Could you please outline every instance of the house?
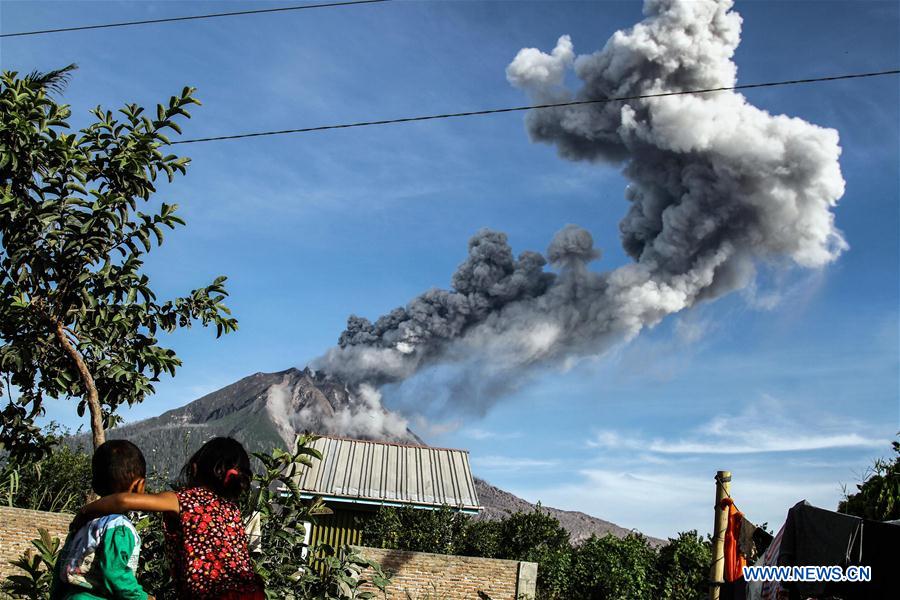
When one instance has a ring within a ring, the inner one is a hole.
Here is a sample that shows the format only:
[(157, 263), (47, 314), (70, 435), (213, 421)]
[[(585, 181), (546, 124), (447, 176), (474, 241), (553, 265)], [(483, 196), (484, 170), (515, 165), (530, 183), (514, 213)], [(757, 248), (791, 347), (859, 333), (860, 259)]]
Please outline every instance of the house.
[(321, 497), (335, 514), (319, 518), (308, 534), (307, 544), (326, 543), (330, 545), (361, 544), (362, 524), (381, 507), (411, 507), (424, 510), (435, 510), (444, 506), (468, 514), (478, 514), (480, 510), (467, 451), (324, 436), (311, 445), (323, 454), (322, 460), (314, 462), (313, 466), (302, 470), (295, 480), (304, 498)]

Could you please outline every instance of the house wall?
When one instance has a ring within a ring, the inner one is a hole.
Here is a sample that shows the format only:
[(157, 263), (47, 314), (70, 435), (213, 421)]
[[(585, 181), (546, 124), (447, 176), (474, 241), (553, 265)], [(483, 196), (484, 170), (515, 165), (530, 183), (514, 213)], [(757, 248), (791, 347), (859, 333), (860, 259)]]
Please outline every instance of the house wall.
[(373, 516), (374, 512), (348, 509), (342, 506), (327, 505), (334, 511), (333, 515), (322, 516), (316, 517), (316, 524), (312, 526), (311, 531), (310, 545), (314, 546), (323, 543), (336, 547), (344, 545), (358, 545), (362, 543), (362, 520)]
[[(536, 563), (412, 552), (364, 547), (356, 547), (360, 554), (380, 564), (384, 570), (394, 574), (388, 590), (388, 600), (488, 600), (517, 600), (534, 599), (537, 570)], [(374, 587), (365, 588), (374, 591)]]
[(66, 513), (53, 513), (0, 506), (0, 580), (19, 570), (8, 563), (18, 558), (28, 549), (33, 548), (30, 541), (38, 537), (38, 528), (43, 528), (48, 530), (52, 537), (58, 537), (62, 543), (65, 539), (73, 515)]

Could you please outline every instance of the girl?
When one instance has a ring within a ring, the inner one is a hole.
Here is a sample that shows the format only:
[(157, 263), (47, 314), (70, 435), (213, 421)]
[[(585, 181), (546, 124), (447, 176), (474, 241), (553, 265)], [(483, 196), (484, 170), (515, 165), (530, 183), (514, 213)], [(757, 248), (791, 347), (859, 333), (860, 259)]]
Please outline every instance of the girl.
[(167, 551), (180, 600), (261, 600), (265, 597), (262, 585), (254, 573), (240, 511), (236, 503), (240, 496), (249, 489), (251, 475), (249, 457), (240, 443), (230, 438), (219, 437), (208, 441), (190, 458), (181, 471), (180, 490), (151, 494), (118, 493), (107, 496), (85, 506), (80, 513), (81, 518), (132, 511), (163, 512)]

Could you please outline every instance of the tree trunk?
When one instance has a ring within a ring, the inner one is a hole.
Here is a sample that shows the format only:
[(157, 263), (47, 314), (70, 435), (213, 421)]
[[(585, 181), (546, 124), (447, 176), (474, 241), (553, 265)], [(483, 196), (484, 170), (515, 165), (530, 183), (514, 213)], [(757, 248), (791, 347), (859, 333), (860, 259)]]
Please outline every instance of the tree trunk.
[(56, 336), (65, 351), (73, 360), (79, 373), (86, 391), (86, 401), (90, 412), (93, 449), (105, 442), (105, 433), (103, 425), (102, 411), (96, 386), (93, 378), (83, 358), (66, 337), (62, 321), (56, 321)]

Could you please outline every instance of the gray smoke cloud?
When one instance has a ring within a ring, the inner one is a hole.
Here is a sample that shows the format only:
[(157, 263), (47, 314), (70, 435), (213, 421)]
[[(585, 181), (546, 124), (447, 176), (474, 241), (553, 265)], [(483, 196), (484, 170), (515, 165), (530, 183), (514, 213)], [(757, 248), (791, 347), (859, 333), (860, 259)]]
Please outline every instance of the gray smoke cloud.
[[(674, 313), (750, 284), (759, 261), (819, 268), (836, 259), (847, 246), (835, 224), (832, 209), (844, 192), (837, 131), (755, 108), (738, 92), (718, 92), (530, 111), (525, 121), (531, 140), (554, 145), (563, 159), (621, 166), (630, 184), (624, 194), (631, 206), (620, 224), (622, 245), (634, 262), (605, 273), (587, 268), (599, 256), (589, 232), (571, 224), (556, 234), (545, 253), (524, 252), (515, 258), (504, 233), (482, 230), (469, 241), (469, 255), (452, 276), (452, 290), (430, 290), (373, 322), (353, 315), (337, 346), (316, 361), (316, 366), (353, 383), (380, 385), (402, 381), (427, 369), (447, 369), (443, 391), (453, 400), (483, 403), (507, 392), (536, 366), (564, 365), (585, 356), (594, 356)], [(563, 35), (549, 54), (533, 48), (521, 49), (507, 69), (507, 80), (539, 103), (617, 97), (735, 85), (737, 72), (732, 57), (740, 39), (741, 19), (728, 0), (646, 0), (643, 21), (628, 30), (616, 32), (600, 51), (576, 57), (571, 38)], [(573, 70), (582, 83), (574, 93), (564, 86), (566, 72)], [(548, 261), (558, 272), (545, 271)]]

